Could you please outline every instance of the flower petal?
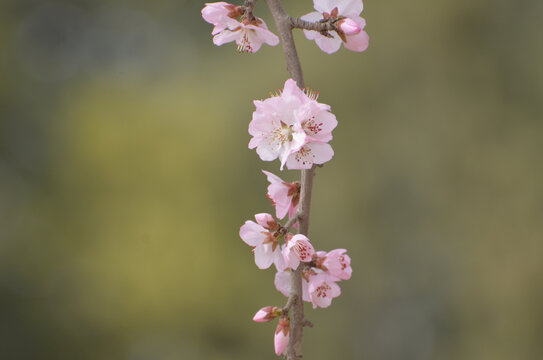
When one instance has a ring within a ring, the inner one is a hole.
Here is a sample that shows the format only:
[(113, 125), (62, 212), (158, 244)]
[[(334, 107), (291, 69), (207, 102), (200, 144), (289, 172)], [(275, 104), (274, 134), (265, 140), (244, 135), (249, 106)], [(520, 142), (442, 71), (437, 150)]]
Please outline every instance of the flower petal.
[(255, 263), (259, 269), (266, 269), (270, 267), (273, 262), (273, 258), (272, 245), (270, 244), (263, 244), (255, 247), (254, 251), (255, 259)]
[(239, 234), (242, 240), (250, 246), (254, 247), (259, 245), (266, 240), (267, 236), (266, 237), (267, 230), (260, 225), (248, 219), (245, 224), (241, 226)]
[(336, 3), (338, 8), (338, 14), (342, 16), (349, 17), (359, 15), (363, 10), (363, 4), (362, 0), (332, 0), (332, 2)]
[(226, 43), (232, 42), (233, 41), (237, 41), (237, 40), (241, 35), (241, 31), (236, 31), (224, 30), (218, 34), (214, 36), (213, 41), (214, 45), (220, 46)]
[(316, 37), (315, 41), (321, 50), (328, 54), (334, 53), (334, 52), (338, 51), (341, 45), (342, 41), (338, 34), (335, 32), (331, 32), (332, 38), (326, 37), (320, 34)]

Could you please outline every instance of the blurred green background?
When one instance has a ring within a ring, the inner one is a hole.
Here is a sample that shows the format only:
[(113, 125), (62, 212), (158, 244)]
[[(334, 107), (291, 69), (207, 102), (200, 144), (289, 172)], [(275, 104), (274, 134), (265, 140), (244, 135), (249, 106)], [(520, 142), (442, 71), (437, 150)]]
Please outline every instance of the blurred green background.
[[(274, 270), (257, 271), (249, 248), (238, 237), (239, 226), (256, 212), (273, 211), (265, 195), (267, 183), (262, 168), (292, 180), (298, 177), (297, 171), (279, 173), (279, 162), (263, 163), (247, 146), (253, 99), (263, 99), (288, 78), (281, 48), (265, 46), (252, 56), (237, 54), (233, 43), (216, 48), (211, 41), (211, 26), (200, 18), (201, 2), (174, 0), (65, 1), (1, 0), (0, 15), (0, 359), (99, 359), (160, 360), (183, 359), (273, 359), (273, 324), (256, 324), (250, 320), (260, 306), (283, 304), (285, 300), (273, 287)], [(353, 260), (354, 278), (341, 284), (343, 293), (328, 309), (306, 309), (316, 328), (305, 331), (304, 359), (424, 360), (429, 359), (496, 360), (543, 359), (543, 43), (542, 38), (543, 2), (539, 0), (367, 1), (363, 13), (371, 40), (367, 52), (359, 54), (343, 50), (328, 56), (299, 32), (295, 33), (308, 86), (321, 92), (320, 101), (331, 105), (340, 123), (334, 134), (335, 159), (319, 170), (315, 182), (310, 237), (318, 249), (347, 248)], [(298, 17), (312, 10), (311, 0), (283, 1), (290, 14)], [(263, 0), (255, 10), (276, 31)]]

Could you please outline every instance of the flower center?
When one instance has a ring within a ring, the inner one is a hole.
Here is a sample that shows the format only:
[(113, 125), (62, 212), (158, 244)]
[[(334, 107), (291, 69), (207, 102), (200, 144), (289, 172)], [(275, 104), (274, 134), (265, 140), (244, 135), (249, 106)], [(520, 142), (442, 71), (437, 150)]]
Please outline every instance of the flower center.
[(289, 126), (285, 124), (285, 123), (281, 121), (281, 127), (279, 127), (273, 130), (273, 139), (276, 141), (280, 143), (280, 145), (284, 145), (287, 141), (292, 141), (293, 137), (293, 133), (292, 126)]
[(327, 297), (327, 291), (331, 290), (331, 287), (326, 283), (324, 283), (316, 289), (316, 293), (317, 297), (323, 298)]
[(303, 261), (304, 261), (310, 257), (309, 246), (308, 248), (305, 244), (298, 242), (294, 247), (294, 251), (298, 254), (300, 259)]
[(305, 130), (314, 134), (318, 134), (322, 129), (323, 124), (322, 122), (318, 123), (315, 122), (315, 116), (312, 116), (311, 118), (304, 123), (304, 126)]
[(242, 53), (253, 53), (253, 49), (250, 42), (248, 34), (248, 31), (250, 30), (242, 29), (242, 38), (238, 46), (237, 50)]

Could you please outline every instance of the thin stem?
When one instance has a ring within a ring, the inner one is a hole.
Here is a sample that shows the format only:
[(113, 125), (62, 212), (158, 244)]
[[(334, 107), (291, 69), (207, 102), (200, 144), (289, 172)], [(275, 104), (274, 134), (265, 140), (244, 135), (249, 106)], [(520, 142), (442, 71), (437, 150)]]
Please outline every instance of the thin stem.
[[(305, 88), (302, 69), (292, 34), (292, 30), (296, 24), (303, 24), (293, 22), (293, 20), (286, 12), (282, 6), (280, 0), (265, 0), (274, 19), (282, 44), (286, 60), (287, 70), (300, 88)], [(290, 294), (286, 308), (292, 310), (291, 321), (291, 332), (290, 341), (286, 351), (286, 356), (287, 360), (299, 360), (302, 356), (301, 348), (303, 333), (303, 328), (309, 324), (304, 316), (304, 312), (302, 296), (302, 274), (303, 266), (299, 266), (297, 270), (291, 271), (291, 285)], [(310, 213), (311, 197), (315, 167), (301, 172), (301, 195), (299, 207), (297, 213), (300, 234), (308, 235)]]
[(331, 37), (328, 31), (337, 31), (336, 23), (340, 20), (337, 18), (330, 18), (326, 20), (324, 19), (320, 21), (316, 22), (311, 22), (303, 20), (300, 18), (295, 18), (291, 17), (290, 19), (292, 28), (302, 29), (316, 31), (326, 36)]
[(285, 228), (285, 232), (288, 232), (290, 227), (292, 227), (293, 226), (295, 222), (299, 220), (299, 214), (297, 211), (294, 216), (287, 221), (282, 227), (284, 230)]

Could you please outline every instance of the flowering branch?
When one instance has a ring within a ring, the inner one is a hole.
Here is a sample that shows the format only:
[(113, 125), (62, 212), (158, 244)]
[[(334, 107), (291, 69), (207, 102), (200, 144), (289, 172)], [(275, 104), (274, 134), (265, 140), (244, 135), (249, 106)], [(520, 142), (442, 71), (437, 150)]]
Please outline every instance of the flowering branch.
[[(289, 17), (279, 0), (265, 0), (277, 26), (280, 38), (269, 31), (264, 21), (252, 14), (257, 0), (245, 0), (244, 5), (238, 6), (224, 2), (208, 3), (202, 10), (203, 19), (214, 25), (212, 33), (214, 44), (219, 46), (235, 40), (239, 52), (250, 53), (258, 51), (263, 43), (274, 46), (281, 41), (291, 79), (286, 80), (284, 88), (267, 99), (253, 101), (256, 108), (248, 130), (252, 137), (248, 144), (265, 161), (281, 160), (281, 171), (285, 165), (290, 169), (302, 170), (300, 181), (290, 183), (267, 171), (262, 170), (270, 183), (267, 195), (275, 209), (277, 219), (283, 219), (288, 213), (288, 219), (282, 227), (271, 214), (261, 213), (255, 215), (256, 222), (248, 220), (240, 228), (240, 237), (247, 245), (252, 246), (256, 265), (259, 269), (268, 269), (273, 263), (277, 271), (274, 282), (276, 289), (288, 298), (284, 307), (268, 306), (260, 309), (252, 319), (256, 322), (267, 322), (279, 317), (274, 337), (275, 354), (284, 356), (289, 360), (299, 360), (302, 356), (301, 348), (304, 326), (314, 327), (304, 316), (303, 301), (312, 302), (313, 308), (330, 306), (332, 299), (342, 294), (338, 282), (350, 279), (352, 272), (351, 261), (345, 249), (336, 249), (329, 252), (315, 250), (308, 237), (313, 181), (316, 168), (333, 158), (334, 152), (329, 143), (338, 121), (328, 105), (317, 102), (318, 94), (305, 88), (302, 70), (291, 30), (296, 28), (303, 29), (307, 39), (312, 40), (326, 53), (333, 53), (343, 45), (346, 49), (359, 52), (367, 48), (369, 38), (364, 30), (365, 20), (359, 16), (363, 8), (362, 0), (314, 0), (315, 11), (298, 18)], [(298, 227), (298, 235), (290, 233), (290, 227)]]
[[(268, 6), (276, 24), (282, 44), (287, 66), (287, 70), (300, 88), (304, 88), (303, 72), (296, 48), (292, 32), (293, 25), (292, 18), (287, 14), (279, 0), (265, 0)], [(302, 266), (291, 272), (291, 283), (290, 294), (286, 307), (288, 310), (292, 309), (291, 324), (291, 335), (289, 343), (286, 350), (286, 358), (289, 360), (296, 360), (301, 358), (301, 349), (303, 333), (303, 329), (306, 322), (304, 315), (304, 311), (302, 297)], [(297, 213), (300, 234), (308, 235), (312, 187), (315, 168), (313, 167), (308, 170), (302, 170), (300, 204)]]

